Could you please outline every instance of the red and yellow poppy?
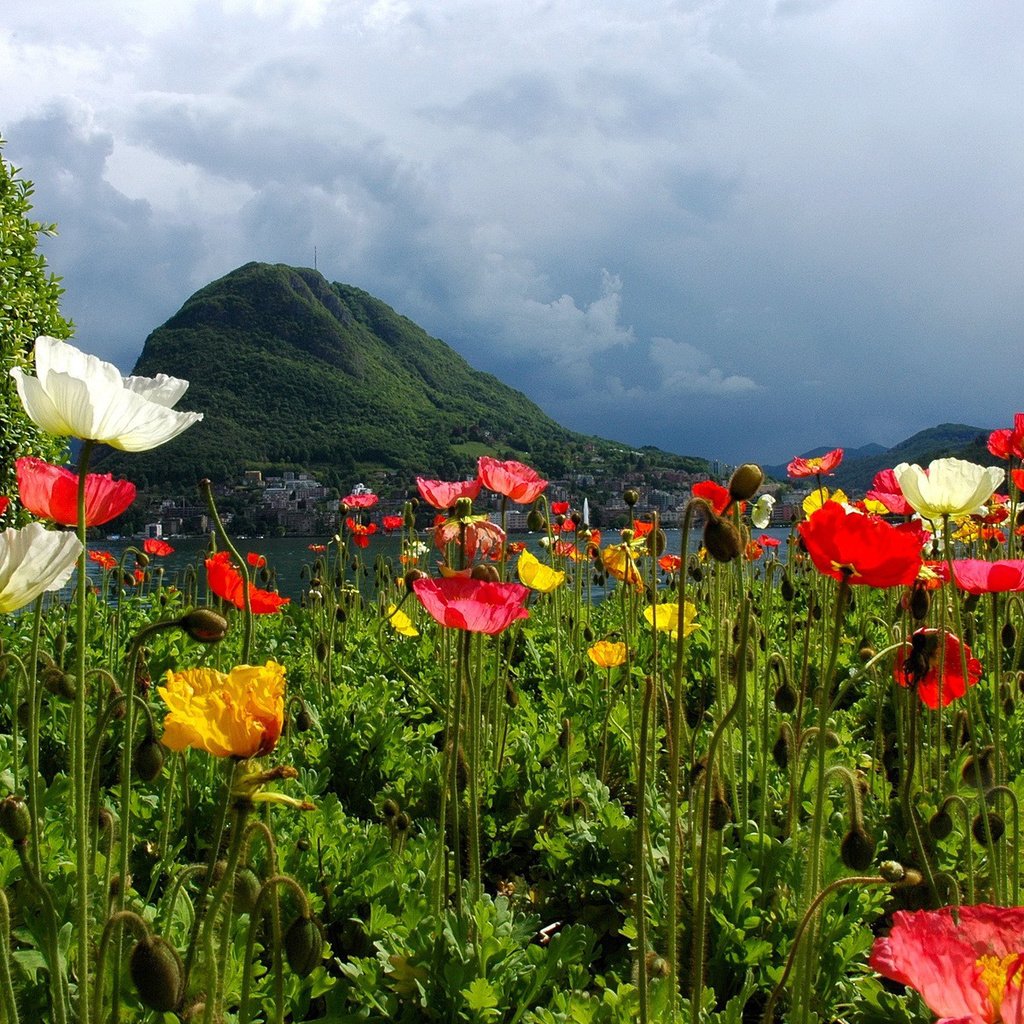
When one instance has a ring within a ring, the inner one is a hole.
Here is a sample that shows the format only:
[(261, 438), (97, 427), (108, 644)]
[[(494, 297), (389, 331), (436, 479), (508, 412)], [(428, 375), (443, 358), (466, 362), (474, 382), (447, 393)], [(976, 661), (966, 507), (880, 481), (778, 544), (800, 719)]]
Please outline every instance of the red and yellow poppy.
[(143, 551), (148, 555), (160, 557), (168, 556), (174, 552), (174, 548), (169, 543), (158, 538), (146, 538), (143, 542)]
[(115, 569), (118, 565), (118, 561), (111, 552), (104, 550), (89, 550), (88, 555), (89, 559), (99, 565), (102, 569), (109, 570)]
[[(243, 581), (240, 572), (231, 562), (229, 552), (221, 551), (205, 560), (208, 588), (217, 596), (240, 609), (244, 608), (244, 600)], [(251, 610), (256, 614), (271, 614), (279, 611), (283, 605), (290, 603), (290, 599), (270, 591), (255, 587), (250, 582), (249, 593)]]
[(664, 571), (668, 573), (678, 573), (682, 565), (682, 560), (680, 556), (672, 554), (666, 554), (659, 558), (658, 563), (659, 567)]
[(876, 517), (856, 512), (847, 513), (839, 503), (827, 502), (798, 528), (801, 539), (816, 569), (823, 574), (854, 584), (883, 588), (910, 584), (916, 579), (921, 562), (922, 533), (915, 524), (904, 524), (895, 527)]
[(871, 968), (885, 977), (916, 990), (932, 1012), (951, 1024), (1011, 1024), (1024, 1020), (1024, 908), (981, 904), (927, 911), (896, 911), (889, 935), (876, 939), (868, 962)]
[(481, 456), (478, 460), (478, 476), (483, 485), (490, 490), (503, 495), (518, 504), (530, 504), (544, 491), (548, 484), (534, 469), (514, 460), (501, 461), (488, 456)]
[[(34, 457), (23, 457), (14, 461), (21, 504), (34, 516), (67, 526), (78, 526), (78, 475), (62, 467), (52, 465)], [(134, 484), (126, 480), (114, 480), (111, 474), (87, 474), (85, 486), (85, 526), (102, 525), (122, 514), (135, 499), (136, 489)]]
[[(941, 639), (939, 630), (931, 628), (918, 629), (897, 653), (893, 679), (901, 686), (915, 688), (922, 702), (931, 709), (938, 708), (940, 700), (944, 708), (954, 700), (964, 696), (968, 687), (976, 685), (981, 677), (983, 669), (980, 661), (972, 657), (971, 648), (947, 630)], [(967, 666), (967, 678), (964, 677), (961, 660), (961, 646)]]
[(514, 583), (498, 583), (461, 577), (438, 579), (426, 577), (414, 581), (413, 587), (415, 594), (429, 614), (442, 626), (496, 636), (514, 622), (529, 616), (525, 604), (530, 592), (527, 587)]
[(345, 521), (346, 526), (350, 533), (352, 541), (357, 547), (364, 548), (369, 546), (369, 538), (378, 531), (375, 523), (363, 524), (348, 516)]
[(827, 475), (832, 473), (842, 462), (844, 454), (844, 449), (836, 448), (820, 456), (808, 458), (796, 457), (787, 465), (787, 473), (792, 478), (800, 478)]

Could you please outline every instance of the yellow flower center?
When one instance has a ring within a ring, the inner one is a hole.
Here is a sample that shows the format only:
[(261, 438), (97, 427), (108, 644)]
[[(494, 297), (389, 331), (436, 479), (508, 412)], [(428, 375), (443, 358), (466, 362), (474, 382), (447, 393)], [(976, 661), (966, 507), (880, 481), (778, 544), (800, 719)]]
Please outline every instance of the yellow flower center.
[(1015, 979), (1020, 979), (1021, 967), (1017, 968), (1012, 977), (1007, 976), (1008, 966), (1021, 955), (1015, 952), (1002, 957), (991, 954), (983, 955), (976, 961), (981, 971), (979, 979), (988, 989), (989, 996), (995, 1015), (999, 1014), (1002, 1001), (1009, 983)]

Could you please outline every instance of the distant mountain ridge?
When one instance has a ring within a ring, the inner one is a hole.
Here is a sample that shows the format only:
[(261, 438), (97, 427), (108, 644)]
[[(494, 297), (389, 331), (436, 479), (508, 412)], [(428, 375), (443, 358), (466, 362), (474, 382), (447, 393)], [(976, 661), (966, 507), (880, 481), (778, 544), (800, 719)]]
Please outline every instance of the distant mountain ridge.
[[(988, 451), (986, 444), (991, 429), (963, 424), (945, 423), (921, 431), (889, 448), (877, 444), (845, 449), (843, 462), (829, 479), (829, 487), (840, 487), (850, 493), (861, 494), (870, 487), (876, 473), (904, 462), (915, 463), (924, 466), (936, 458), (955, 457), (986, 465), (999, 463)], [(787, 480), (787, 464), (764, 467), (766, 474), (780, 480)], [(806, 458), (819, 456), (832, 449), (826, 446), (802, 454)]]
[[(632, 447), (575, 433), (558, 424), (521, 393), (469, 365), (455, 351), (373, 296), (347, 284), (329, 283), (317, 270), (251, 262), (198, 290), (166, 323), (149, 334), (133, 373), (150, 376), (162, 372), (191, 381), (180, 407), (204, 412), (204, 420), (161, 449), (128, 457), (109, 450), (98, 455), (96, 466), (127, 474), (139, 484), (154, 487), (191, 485), (204, 476), (216, 481), (235, 480), (246, 470), (308, 470), (330, 485), (343, 487), (381, 470), (411, 479), (416, 474), (452, 479), (474, 471), (479, 454), (527, 459), (542, 472), (556, 477), (613, 458)], [(707, 461), (643, 448), (644, 461), (692, 472), (706, 471)]]

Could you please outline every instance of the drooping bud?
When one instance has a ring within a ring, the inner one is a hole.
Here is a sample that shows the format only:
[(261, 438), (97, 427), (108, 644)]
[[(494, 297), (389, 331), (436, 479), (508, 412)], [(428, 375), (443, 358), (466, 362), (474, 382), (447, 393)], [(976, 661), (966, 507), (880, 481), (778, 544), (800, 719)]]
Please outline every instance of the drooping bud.
[(40, 680), (44, 688), (50, 693), (64, 700), (73, 700), (77, 689), (77, 681), (74, 674), (65, 672), (55, 665), (44, 670), (40, 676)]
[(405, 573), (403, 578), (404, 584), (407, 590), (411, 590), (413, 583), (417, 580), (427, 578), (428, 574), (422, 570), (417, 568), (412, 568)]
[(783, 600), (788, 603), (793, 601), (795, 594), (794, 588), (792, 582), (788, 573), (783, 575), (780, 586), (780, 594)]
[(301, 915), (294, 920), (285, 933), (283, 939), (287, 962), (292, 970), (302, 978), (307, 977), (322, 960), (323, 950), (323, 936), (319, 923), (309, 916)]
[(569, 748), (572, 744), (573, 738), (573, 734), (570, 719), (564, 717), (558, 740), (559, 747), (564, 750)]
[(994, 784), (994, 766), (992, 762), (994, 750), (991, 746), (987, 746), (979, 752), (977, 759), (970, 755), (965, 759), (961, 772), (962, 779), (967, 785), (985, 791)]
[(937, 841), (940, 841), (946, 838), (952, 833), (954, 825), (951, 815), (942, 807), (931, 816), (928, 823), (928, 829), (931, 837)]
[(648, 534), (646, 540), (646, 544), (648, 552), (652, 557), (658, 557), (663, 554), (667, 543), (667, 538), (665, 533), (661, 528)]
[(527, 516), (527, 528), (532, 532), (544, 532), (547, 528), (547, 521), (541, 511), (536, 508), (532, 508)]
[(1005, 824), (1003, 819), (995, 810), (977, 814), (972, 823), (972, 833), (977, 843), (983, 846), (988, 845), (988, 836), (986, 832), (986, 820), (987, 822), (987, 830), (991, 837), (992, 843), (996, 843), (1003, 835), (1005, 831)]
[(733, 501), (743, 501), (750, 500), (756, 493), (764, 481), (764, 473), (758, 465), (749, 463), (738, 466), (734, 471), (730, 479), (728, 487), (730, 495)]
[(500, 582), (500, 576), (496, 567), (492, 565), (484, 563), (479, 563), (472, 568), (471, 575), (471, 579), (482, 581), (496, 583)]
[(133, 773), (144, 782), (152, 782), (159, 776), (162, 771), (165, 759), (162, 745), (151, 734), (142, 739), (133, 752), (132, 763)]
[(382, 816), (388, 821), (392, 821), (400, 812), (400, 808), (398, 804), (394, 799), (388, 798), (383, 802), (381, 810)]
[(847, 832), (842, 841), (840, 850), (843, 863), (852, 870), (863, 872), (871, 865), (875, 850), (875, 840), (861, 827), (853, 827)]
[(1012, 621), (1008, 619), (1003, 626), (1001, 632), (1001, 641), (1002, 645), (1005, 650), (1012, 650), (1016, 643), (1016, 630)]
[(891, 884), (899, 883), (905, 880), (906, 874), (904, 867), (897, 861), (888, 860), (882, 862), (879, 866), (879, 874), (883, 879)]
[(0, 802), (0, 830), (16, 844), (25, 842), (31, 830), (31, 813), (25, 801), (19, 797), (10, 794)]
[(184, 968), (177, 951), (162, 937), (150, 935), (138, 941), (130, 954), (129, 963), (129, 972), (141, 1002), (151, 1009), (165, 1013), (174, 1011), (181, 1003), (184, 995)]
[(259, 879), (251, 867), (243, 866), (236, 871), (233, 883), (233, 895), (232, 908), (234, 912), (251, 914), (255, 908), (261, 887)]
[(228, 622), (223, 616), (209, 608), (197, 608), (189, 611), (179, 620), (179, 626), (194, 640), (201, 643), (216, 643), (223, 639), (228, 631)]
[(703, 530), (703, 544), (711, 556), (717, 561), (723, 563), (729, 562), (740, 556), (743, 549), (743, 543), (739, 532), (734, 524), (723, 518), (709, 513)]
[(639, 492), (634, 488), (627, 488), (623, 493), (623, 500), (626, 505), (631, 508), (635, 506), (638, 502), (640, 497)]
[(912, 589), (909, 602), (909, 608), (912, 618), (916, 621), (922, 621), (927, 618), (928, 613), (931, 601), (930, 594), (923, 586), (915, 585)]
[(298, 732), (307, 732), (313, 725), (313, 719), (311, 714), (305, 701), (301, 701), (299, 710), (295, 717), (295, 727)]
[(776, 708), (781, 712), (787, 714), (791, 713), (795, 710), (797, 703), (797, 694), (788, 679), (784, 679), (775, 692), (774, 701)]

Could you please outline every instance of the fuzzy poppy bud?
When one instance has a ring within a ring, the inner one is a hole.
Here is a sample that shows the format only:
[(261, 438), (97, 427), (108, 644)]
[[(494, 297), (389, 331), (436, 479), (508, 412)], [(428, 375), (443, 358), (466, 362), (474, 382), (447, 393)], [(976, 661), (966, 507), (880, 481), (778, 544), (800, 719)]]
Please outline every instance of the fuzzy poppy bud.
[(793, 585), (788, 573), (783, 575), (780, 586), (780, 593), (783, 600), (788, 603), (793, 601), (795, 594)]
[(961, 775), (964, 782), (971, 787), (986, 790), (994, 784), (994, 767), (992, 763), (993, 750), (990, 746), (982, 749), (976, 759), (972, 756), (968, 756), (965, 760), (961, 771)]
[(930, 817), (928, 824), (928, 829), (931, 837), (937, 841), (940, 841), (946, 838), (952, 833), (954, 825), (951, 815), (945, 809), (941, 808)]
[(1016, 630), (1012, 622), (1008, 619), (1003, 626), (1001, 632), (1001, 641), (1002, 645), (1005, 650), (1012, 650), (1016, 643)]
[(307, 732), (313, 725), (313, 718), (305, 702), (303, 701), (298, 712), (295, 717), (295, 727), (298, 732)]
[(388, 798), (383, 802), (381, 810), (382, 816), (387, 820), (393, 820), (400, 812), (400, 808), (398, 804), (394, 799)]
[(558, 740), (558, 744), (561, 749), (567, 749), (572, 745), (573, 736), (570, 719), (564, 717)]
[(73, 674), (65, 672), (56, 665), (46, 669), (40, 676), (40, 680), (44, 688), (53, 695), (65, 700), (73, 700), (77, 689), (77, 680)]
[(912, 589), (909, 601), (909, 610), (914, 621), (921, 621), (927, 618), (931, 600), (929, 592), (922, 586), (915, 585)]
[(891, 884), (902, 882), (905, 878), (906, 872), (903, 866), (897, 861), (888, 860), (882, 862), (879, 866), (879, 874), (885, 881)]
[(407, 812), (402, 811), (395, 817), (394, 826), (396, 832), (402, 834), (407, 833), (411, 826), (411, 819)]
[(667, 538), (663, 529), (659, 529), (647, 535), (646, 544), (648, 553), (653, 557), (658, 557), (663, 554), (667, 543)]
[(877, 652), (873, 646), (865, 645), (858, 650), (858, 657), (862, 663), (866, 663), (876, 656)]
[(129, 972), (141, 1002), (152, 1010), (165, 1013), (174, 1011), (181, 1003), (184, 993), (184, 969), (177, 951), (161, 937), (149, 935), (138, 941), (132, 950), (129, 960)]
[(542, 512), (536, 508), (532, 508), (527, 516), (527, 528), (532, 532), (541, 532), (547, 530), (547, 522)]
[(638, 502), (640, 497), (639, 492), (633, 488), (627, 488), (623, 493), (623, 500), (626, 505), (631, 508), (635, 506)]
[(709, 813), (709, 823), (712, 830), (717, 831), (723, 831), (731, 819), (731, 811), (728, 803), (723, 797), (716, 795), (712, 799), (710, 803)]
[(208, 608), (195, 608), (183, 615), (178, 624), (193, 640), (202, 643), (215, 643), (223, 639), (228, 631), (228, 622), (223, 616)]
[(987, 829), (993, 843), (998, 842), (1005, 832), (1005, 824), (1003, 819), (996, 811), (990, 811), (976, 815), (972, 823), (972, 834), (978, 844), (984, 846), (988, 844), (988, 836), (986, 832), (986, 820), (987, 822)]
[(875, 840), (861, 827), (853, 827), (846, 834), (841, 843), (840, 851), (842, 861), (847, 868), (861, 872), (867, 870), (873, 860), (875, 849)]
[(506, 679), (505, 686), (505, 701), (507, 706), (511, 708), (517, 707), (519, 703), (519, 698), (518, 693), (515, 689), (510, 680)]
[(694, 582), (699, 583), (703, 580), (703, 570), (699, 564), (694, 564), (687, 570), (690, 577)]
[(739, 556), (743, 549), (742, 539), (735, 525), (723, 518), (710, 513), (704, 526), (703, 537), (703, 544), (711, 556), (717, 561), (723, 563), (730, 562)]
[(31, 813), (25, 801), (18, 797), (11, 795), (0, 801), (0, 830), (16, 844), (25, 842), (31, 830)]
[(789, 743), (788, 734), (781, 730), (772, 748), (772, 755), (773, 759), (779, 768), (784, 770), (788, 767), (789, 761)]
[(255, 908), (261, 887), (259, 879), (253, 870), (249, 867), (243, 866), (236, 871), (233, 883), (233, 899), (232, 908), (235, 912), (251, 914)]
[(413, 583), (417, 580), (427, 578), (427, 573), (420, 569), (416, 568), (412, 568), (405, 573), (403, 578), (404, 584), (407, 590), (411, 590)]
[(500, 576), (496, 567), (492, 565), (480, 563), (474, 566), (471, 572), (471, 578), (475, 580), (496, 583), (500, 583)]
[(583, 630), (583, 639), (589, 644), (593, 642), (595, 638), (595, 634), (591, 626), (588, 623)]
[(734, 471), (729, 481), (728, 490), (733, 501), (745, 501), (752, 498), (764, 481), (764, 475), (762, 469), (756, 464), (749, 463), (738, 466)]
[(285, 933), (283, 940), (287, 961), (291, 969), (302, 978), (307, 977), (321, 961), (323, 952), (323, 937), (319, 924), (311, 917), (303, 915), (295, 919)]
[(134, 774), (144, 782), (152, 782), (161, 774), (164, 764), (164, 754), (162, 745), (151, 735), (143, 738), (135, 748), (132, 759), (132, 766)]
[(787, 679), (779, 686), (775, 692), (774, 699), (775, 707), (781, 712), (787, 714), (791, 713), (795, 710), (797, 702), (797, 693)]
[(645, 960), (645, 967), (648, 978), (663, 978), (668, 976), (669, 972), (669, 963), (665, 958), (652, 951), (647, 953)]

